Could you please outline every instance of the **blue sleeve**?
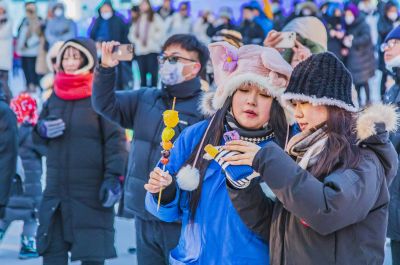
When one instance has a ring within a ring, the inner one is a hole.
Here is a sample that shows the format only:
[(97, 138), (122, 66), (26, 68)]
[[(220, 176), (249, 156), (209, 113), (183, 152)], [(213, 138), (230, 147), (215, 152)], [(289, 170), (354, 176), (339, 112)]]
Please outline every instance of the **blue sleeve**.
[(165, 222), (173, 222), (178, 221), (181, 217), (181, 211), (179, 205), (181, 195), (181, 191), (177, 185), (176, 190), (176, 194), (175, 199), (171, 202), (167, 204), (164, 205), (160, 205), (158, 212), (157, 209), (158, 202), (157, 197), (153, 196), (151, 193), (147, 192), (145, 200), (146, 209), (153, 215), (161, 220)]
[[(209, 122), (203, 121), (187, 128), (181, 133), (175, 142), (174, 146), (171, 150), (170, 160), (165, 169), (169, 172), (171, 176), (175, 177), (178, 172), (192, 153), (201, 139)], [(176, 189), (176, 194), (173, 201), (164, 205), (160, 205), (160, 208), (157, 212), (157, 198), (147, 191), (145, 202), (146, 209), (152, 214), (161, 220), (167, 222), (172, 222), (181, 218), (182, 212), (180, 208), (181, 201), (184, 196), (182, 196), (184, 191), (180, 190), (177, 184)], [(158, 163), (158, 167), (162, 168), (161, 163)]]

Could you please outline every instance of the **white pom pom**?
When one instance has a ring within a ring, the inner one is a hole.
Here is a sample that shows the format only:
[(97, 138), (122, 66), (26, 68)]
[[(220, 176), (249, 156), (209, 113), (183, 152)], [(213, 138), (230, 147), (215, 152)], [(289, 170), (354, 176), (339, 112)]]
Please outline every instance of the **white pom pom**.
[(182, 190), (191, 191), (195, 190), (199, 185), (200, 178), (200, 174), (198, 169), (193, 167), (190, 165), (186, 165), (179, 171), (176, 177), (177, 178), (177, 182), (179, 186)]

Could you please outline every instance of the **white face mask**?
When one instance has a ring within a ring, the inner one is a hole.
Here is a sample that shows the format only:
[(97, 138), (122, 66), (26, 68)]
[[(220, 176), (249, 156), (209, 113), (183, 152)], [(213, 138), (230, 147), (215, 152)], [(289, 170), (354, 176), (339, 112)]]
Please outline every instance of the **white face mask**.
[(395, 67), (400, 67), (400, 55), (397, 56), (389, 61), (385, 63), (387, 70), (392, 71), (392, 68)]
[(60, 17), (63, 16), (64, 12), (61, 8), (58, 8), (54, 10), (54, 14), (56, 17)]
[(310, 16), (312, 13), (313, 12), (309, 9), (307, 8), (302, 10), (302, 15), (305, 16)]
[(347, 25), (351, 25), (354, 21), (355, 20), (354, 16), (347, 15), (346, 17), (345, 15), (345, 21)]
[(101, 13), (101, 17), (105, 20), (108, 20), (112, 17), (113, 13), (111, 12), (103, 12), (105, 13)]
[(165, 61), (164, 63), (160, 65), (159, 73), (161, 78), (162, 83), (166, 85), (175, 85), (181, 83), (185, 81), (185, 77), (182, 72), (183, 72), (183, 68), (185, 65), (179, 62), (174, 63), (176, 64), (172, 64), (168, 61)]
[(395, 21), (397, 20), (398, 16), (399, 15), (395, 12), (391, 12), (387, 14), (387, 16), (390, 20), (394, 22)]

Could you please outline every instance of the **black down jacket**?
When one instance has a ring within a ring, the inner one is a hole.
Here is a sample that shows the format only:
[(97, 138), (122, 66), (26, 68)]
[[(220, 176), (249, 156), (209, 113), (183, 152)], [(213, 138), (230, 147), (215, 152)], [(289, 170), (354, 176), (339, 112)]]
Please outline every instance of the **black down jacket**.
[(346, 27), (346, 35), (353, 35), (352, 47), (350, 48), (348, 56), (344, 59), (347, 67), (351, 73), (353, 77), (354, 84), (357, 85), (365, 83), (372, 77), (374, 76), (376, 67), (376, 60), (374, 54), (374, 49), (372, 41), (370, 29), (367, 23), (363, 14), (360, 14), (356, 19), (352, 25)]
[[(308, 171), (303, 169), (275, 143), (269, 143), (258, 152), (253, 162), (253, 168), (261, 174), (261, 179), (266, 182), (276, 196), (275, 202), (265, 196), (260, 186), (255, 183), (245, 190), (229, 190), (231, 200), (245, 224), (270, 243), (270, 265), (301, 265), (305, 264), (350, 265), (383, 264), (388, 213), (389, 197), (388, 187), (395, 176), (398, 166), (397, 154), (389, 139), (389, 134), (385, 129), (385, 124), (380, 117), (395, 117), (394, 109), (392, 114), (383, 113), (383, 108), (373, 108), (365, 117), (374, 128), (365, 123), (357, 128), (369, 128), (368, 132), (377, 131), (374, 135), (359, 137), (360, 160), (355, 168), (346, 168), (339, 166), (322, 180), (316, 178)], [(394, 126), (396, 118), (394, 118), (387, 127)], [(374, 124), (374, 119), (379, 122)]]
[(37, 214), (42, 195), (42, 186), (41, 182), (42, 172), (42, 157), (45, 152), (44, 147), (33, 143), (32, 136), (34, 126), (28, 123), (23, 123), (19, 128), (19, 147), (18, 152), (21, 159), (21, 167), (23, 167), (23, 176), (17, 172), (14, 182), (15, 188), (14, 188), (8, 203), (6, 212), (9, 216), (20, 220), (24, 220), (37, 217)]
[(16, 117), (14, 113), (6, 103), (6, 99), (4, 95), (0, 89), (0, 218), (4, 218), (3, 217), (5, 210), (10, 194), (11, 184), (14, 177), (16, 173), (16, 167), (18, 151), (18, 133), (17, 122)]
[(136, 215), (143, 219), (152, 220), (158, 220), (145, 210), (145, 198), (146, 192), (143, 185), (148, 182), (149, 174), (155, 167), (161, 156), (161, 134), (164, 127), (162, 116), (164, 111), (171, 108), (173, 96), (177, 96), (176, 109), (179, 113), (180, 122), (175, 130), (176, 134), (175, 139), (183, 129), (203, 119), (203, 115), (199, 112), (198, 107), (199, 99), (202, 94), (199, 77), (168, 88), (159, 89), (147, 88), (126, 92), (114, 92), (115, 69), (111, 68), (105, 68), (101, 67), (96, 68), (93, 86), (93, 105), (96, 110), (110, 120), (115, 122), (125, 128), (134, 129), (134, 135), (129, 156), (128, 169), (125, 182), (124, 207), (125, 215), (131, 216)]
[[(400, 170), (398, 170), (396, 176), (393, 181), (389, 188), (390, 193), (389, 216), (387, 234), (388, 237), (396, 241), (400, 241)], [(385, 93), (384, 98), (384, 103), (390, 104), (394, 104), (400, 107), (400, 71), (399, 67), (394, 69), (396, 83)], [(398, 155), (400, 155), (400, 131), (398, 130), (391, 134), (390, 138), (396, 150)]]
[(103, 260), (117, 256), (114, 246), (114, 208), (103, 208), (99, 198), (99, 191), (104, 179), (113, 178), (124, 175), (127, 155), (125, 138), (123, 130), (116, 125), (111, 123), (100, 116), (92, 109), (90, 98), (78, 100), (62, 100), (53, 93), (44, 106), (40, 118), (53, 117), (61, 118), (66, 123), (66, 129), (63, 135), (57, 138), (46, 141), (47, 149), (47, 171), (46, 186), (39, 212), (40, 225), (37, 234), (37, 244), (39, 253), (43, 253), (48, 247), (51, 236), (53, 217), (56, 210), (60, 210), (64, 229), (64, 240), (71, 243), (71, 260)]

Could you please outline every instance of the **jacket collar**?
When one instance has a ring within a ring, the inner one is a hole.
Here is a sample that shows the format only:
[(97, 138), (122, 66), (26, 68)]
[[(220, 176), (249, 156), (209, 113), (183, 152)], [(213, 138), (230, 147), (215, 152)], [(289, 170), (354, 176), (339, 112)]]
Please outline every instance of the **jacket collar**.
[(200, 79), (201, 78), (197, 77), (196, 78), (174, 85), (171, 86), (163, 85), (162, 89), (163, 95), (164, 95), (170, 98), (176, 97), (178, 99), (185, 99), (194, 97), (201, 93), (201, 86)]

